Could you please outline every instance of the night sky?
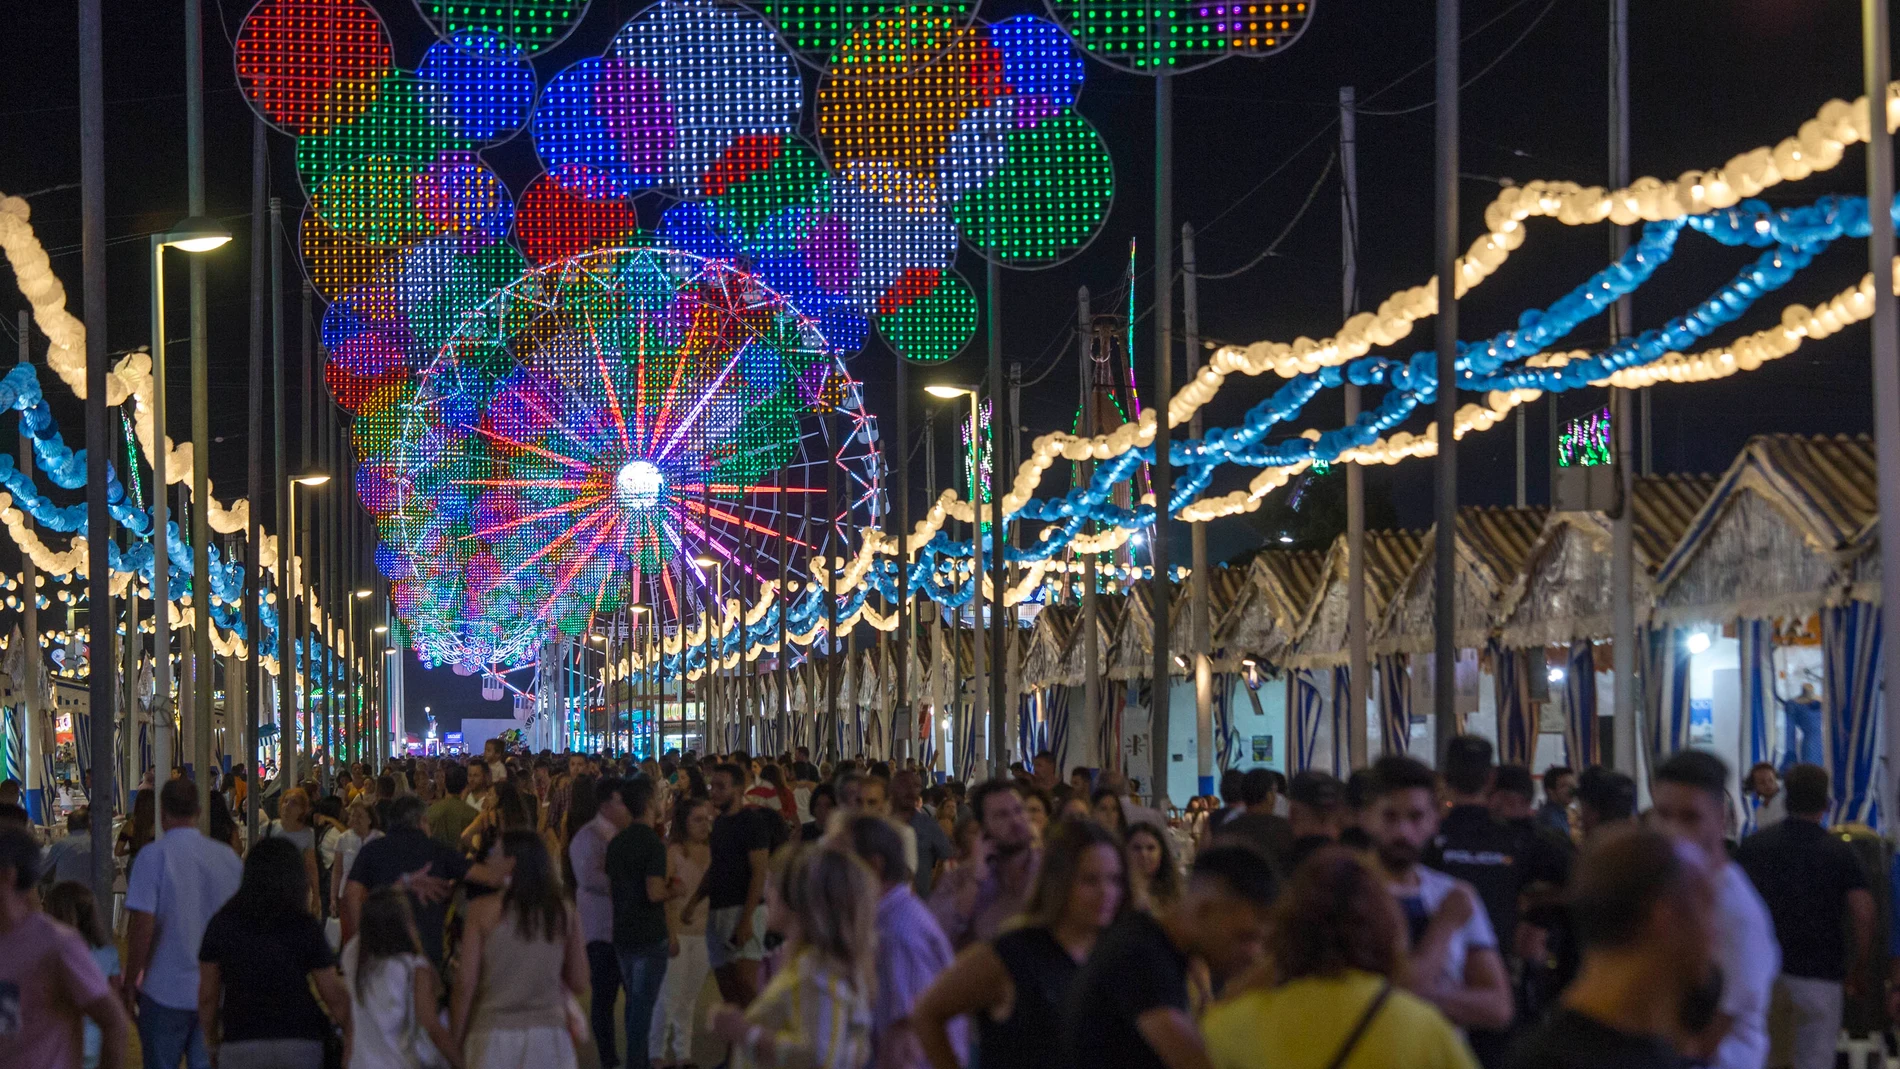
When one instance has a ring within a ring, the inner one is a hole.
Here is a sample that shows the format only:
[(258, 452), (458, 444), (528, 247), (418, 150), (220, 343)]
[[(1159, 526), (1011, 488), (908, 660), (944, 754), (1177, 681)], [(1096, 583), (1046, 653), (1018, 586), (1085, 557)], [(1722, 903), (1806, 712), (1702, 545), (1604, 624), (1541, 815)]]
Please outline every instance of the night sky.
[[(1332, 334), (1341, 320), (1338, 171), (1320, 181), (1336, 150), (1338, 87), (1357, 86), (1361, 212), (1360, 293), (1366, 307), (1431, 275), (1433, 4), (1422, 0), (1317, 0), (1313, 21), (1293, 48), (1265, 60), (1234, 60), (1176, 78), (1176, 222), (1197, 226), (1201, 271), (1222, 274), (1251, 261), (1284, 232), (1276, 253), (1232, 280), (1201, 282), (1203, 336), (1234, 343)], [(1631, 3), (1633, 174), (1668, 177), (1791, 135), (1825, 100), (1859, 93), (1859, 6), (1851, 0), (1672, 0)], [(1500, 181), (1545, 178), (1605, 182), (1607, 5), (1603, 0), (1466, 0), (1461, 241), (1472, 240)], [(1140, 241), (1140, 308), (1152, 304), (1154, 83), (1090, 62), (1079, 108), (1103, 133), (1114, 157), (1117, 187), (1112, 214), (1090, 248), (1057, 268), (1003, 274), (1004, 360), (1023, 364), (1026, 433), (1068, 428), (1076, 400), (1075, 295), (1088, 285), (1098, 306), (1121, 298), (1130, 238)], [(106, 65), (110, 339), (114, 353), (145, 345), (149, 335), (147, 236), (185, 215), (182, 5), (151, 0), (107, 0)], [(1751, 433), (1866, 433), (1872, 426), (1864, 325), (1729, 381), (1653, 390), (1654, 467), (1661, 472), (1720, 471)], [(72, 4), (11, 4), (0, 44), (0, 192), (34, 195), (34, 223), (80, 313), (79, 201), (78, 182), (77, 68)], [(246, 10), (242, 0), (206, 1), (205, 54), (208, 204), (238, 238), (210, 262), (212, 477), (224, 497), (245, 490), (245, 389), (248, 347), (251, 111), (238, 93), (229, 41)], [(1553, 301), (1606, 261), (1609, 232), (1540, 220), (1503, 270), (1460, 305), (1462, 337), (1475, 338), (1512, 326), (1520, 312)], [(1751, 255), (1684, 233), (1675, 259), (1634, 298), (1638, 327), (1655, 326), (1713, 290)], [(1865, 245), (1845, 240), (1714, 341), (1771, 324), (1785, 303), (1823, 301), (1865, 272)], [(1460, 446), (1461, 501), (1507, 505), (1513, 498), (1513, 437), (1507, 425)], [(459, 715), (506, 715), (478, 701), (476, 680), (420, 670), (409, 655), (409, 703), (417, 730), (425, 701), (452, 728)], [(1413, 528), (1430, 523), (1430, 463), (1413, 461), (1368, 479), (1378, 512)], [(598, 0), (568, 41), (534, 61), (540, 81), (603, 46), (645, 0)], [(1835, 172), (1771, 190), (1764, 199), (1780, 207), (1855, 189), (1864, 157), (1852, 149)], [(410, 0), (379, 0), (402, 66), (412, 69), (433, 37)], [(1279, 381), (1233, 379), (1205, 413), (1210, 427), (1232, 426)], [(271, 133), (272, 187), (293, 227), (304, 201), (288, 136)], [(852, 364), (874, 413), (893, 412), (889, 352), (876, 342)], [(540, 169), (527, 134), (482, 153), (517, 194)], [(1544, 503), (1548, 401), (1531, 407), (1530, 498)], [(1210, 529), (1216, 560), (1259, 545), (1262, 524), (1233, 518)], [(979, 380), (987, 356), (978, 339), (951, 367), (914, 371), (912, 382)], [(80, 406), (61, 385), (48, 388), (68, 443), (82, 444)], [(1288, 433), (1339, 424), (1339, 399), (1323, 396)], [(988, 0), (985, 17), (1044, 11), (1035, 0)], [(1566, 346), (1596, 348), (1606, 340), (1602, 321), (1583, 325)], [(182, 361), (171, 399), (176, 437), (187, 412)], [(1144, 390), (1153, 360), (1151, 323), (1136, 338)], [(1564, 417), (1601, 405), (1601, 392), (1562, 397)], [(982, 293), (982, 262), (966, 249), (959, 269)], [(287, 309), (296, 314), (297, 260), (287, 249)], [(186, 338), (180, 270), (171, 339)], [(1430, 346), (1427, 321), (1391, 356)], [(1251, 471), (1226, 471), (1214, 491), (1241, 486)], [(24, 304), (8, 278), (5, 324)], [(288, 377), (302, 383), (292, 322)], [(924, 398), (915, 397), (911, 425), (921, 435)], [(285, 405), (293, 415), (308, 399), (292, 388)], [(921, 464), (912, 469), (917, 504), (923, 502)], [(949, 426), (938, 451), (948, 477)], [(0, 561), (17, 568), (10, 542)]]

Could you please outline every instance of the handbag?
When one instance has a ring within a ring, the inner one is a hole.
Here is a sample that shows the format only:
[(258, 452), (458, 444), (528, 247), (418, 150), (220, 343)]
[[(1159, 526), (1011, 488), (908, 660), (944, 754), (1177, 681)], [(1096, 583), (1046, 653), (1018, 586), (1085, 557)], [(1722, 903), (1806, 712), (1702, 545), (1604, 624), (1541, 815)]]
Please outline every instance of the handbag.
[(1327, 1065), (1327, 1069), (1341, 1069), (1364, 1036), (1370, 1025), (1391, 994), (1392, 986), (1389, 980), (1383, 981), (1380, 988), (1342, 1044), (1335, 1056)]

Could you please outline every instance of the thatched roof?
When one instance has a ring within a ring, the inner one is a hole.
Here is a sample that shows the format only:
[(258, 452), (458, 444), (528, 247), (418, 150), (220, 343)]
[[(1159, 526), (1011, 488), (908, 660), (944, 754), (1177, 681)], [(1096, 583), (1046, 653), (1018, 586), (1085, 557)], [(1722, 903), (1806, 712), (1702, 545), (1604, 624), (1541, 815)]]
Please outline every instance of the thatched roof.
[[(1470, 506), (1459, 508), (1454, 529), (1455, 608), (1454, 639), (1460, 648), (1481, 648), (1489, 636), (1500, 595), (1513, 583), (1542, 527), (1547, 510), (1541, 507), (1493, 508)], [(1378, 621), (1372, 624), (1371, 649), (1381, 653), (1430, 651), (1434, 644), (1435, 582), (1434, 526), (1423, 536), (1424, 551), (1416, 558)]]

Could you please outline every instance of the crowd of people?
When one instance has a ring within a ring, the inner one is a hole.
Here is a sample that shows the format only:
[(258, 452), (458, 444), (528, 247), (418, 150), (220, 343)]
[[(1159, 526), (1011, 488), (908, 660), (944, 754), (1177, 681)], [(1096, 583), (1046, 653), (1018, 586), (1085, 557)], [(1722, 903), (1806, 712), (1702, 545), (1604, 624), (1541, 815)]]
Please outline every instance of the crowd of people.
[[(1876, 910), (1864, 861), (1826, 827), (1828, 773), (1805, 763), (1751, 782), (1780, 801), (1738, 845), (1729, 836), (1728, 769), (1706, 752), (1680, 752), (1655, 769), (1647, 813), (1630, 778), (1603, 768), (1531, 771), (1497, 764), (1484, 738), (1452, 738), (1436, 771), (1408, 756), (1385, 756), (1344, 782), (1323, 772), (1229, 771), (1217, 799), (1197, 799), (1172, 819), (1139, 801), (1122, 775), (1077, 768), (1066, 781), (1049, 753), (985, 783), (929, 783), (915, 763), (672, 753), (658, 761), (547, 753), (404, 760), (271, 789), (253, 842), (230, 814), (243, 811), (243, 780), (229, 776), (212, 791), (208, 836), (195, 783), (182, 777), (140, 790), (117, 843), (128, 863), (122, 964), (109, 913), (92, 899), (85, 810), (68, 815), (75, 833), (46, 852), (0, 798), (0, 1067), (116, 1069), (136, 1039), (146, 1068), (568, 1069), (588, 1053), (604, 1069), (964, 1069), (1430, 1069), (1832, 1066), (1845, 1000), (1867, 985)], [(709, 982), (717, 992), (711, 1014), (695, 1013)]]

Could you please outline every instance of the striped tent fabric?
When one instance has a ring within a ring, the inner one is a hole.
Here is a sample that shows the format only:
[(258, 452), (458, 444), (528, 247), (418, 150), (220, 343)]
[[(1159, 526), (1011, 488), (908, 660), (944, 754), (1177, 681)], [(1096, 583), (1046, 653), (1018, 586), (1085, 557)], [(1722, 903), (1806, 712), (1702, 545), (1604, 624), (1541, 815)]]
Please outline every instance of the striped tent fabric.
[(1378, 682), (1382, 752), (1387, 755), (1404, 755), (1408, 752), (1413, 701), (1409, 681), (1409, 655), (1402, 653), (1381, 654), (1375, 661)]
[(1302, 668), (1289, 673), (1289, 686), (1292, 690), (1290, 730), (1292, 769), (1296, 773), (1312, 767), (1321, 721), (1322, 694), (1313, 669)]
[(1233, 725), (1232, 711), (1235, 686), (1239, 683), (1234, 675), (1227, 673), (1213, 673), (1212, 709), (1216, 738), (1215, 764), (1218, 769), (1223, 771), (1237, 763), (1241, 749), (1240, 735)]
[(1027, 757), (1039, 752), (1046, 747), (1046, 731), (1042, 719), (1043, 689), (1022, 692), (1018, 700), (1017, 733), (1017, 747), (1019, 752)]
[(91, 732), (91, 714), (81, 713), (75, 707), (72, 716), (75, 756), (82, 775), (89, 775), (92, 767)]
[(1593, 646), (1589, 639), (1577, 639), (1572, 642), (1566, 664), (1564, 693), (1565, 701), (1565, 741), (1568, 760), (1573, 768), (1582, 769), (1601, 764), (1602, 756)]
[(1344, 665), (1333, 668), (1330, 710), (1331, 771), (1334, 776), (1344, 779), (1350, 753), (1347, 709), (1350, 699), (1350, 668)]
[(1638, 646), (1642, 661), (1642, 690), (1650, 729), (1648, 742), (1652, 769), (1668, 755), (1688, 747), (1690, 728), (1688, 711), (1689, 697), (1688, 675), (1691, 657), (1686, 647), (1686, 634), (1679, 628), (1664, 627), (1650, 630), (1647, 642)]
[(12, 706), (0, 709), (0, 780), (13, 779), (25, 784), (26, 780), (25, 746), (26, 742), (19, 708)]
[[(1775, 680), (1773, 622), (1765, 619), (1742, 619), (1737, 621), (1739, 684), (1741, 704), (1744, 754), (1748, 766), (1771, 760), (1773, 743), (1769, 732)], [(1744, 821), (1744, 832), (1755, 831), (1755, 799), (1751, 793)]]
[(1824, 713), (1827, 726), (1829, 771), (1834, 789), (1834, 823), (1858, 822), (1878, 828), (1880, 817), (1878, 771), (1881, 741), (1880, 712), (1882, 622), (1879, 607), (1866, 602), (1852, 601), (1822, 611), (1822, 639), (1825, 679)]
[(955, 719), (956, 727), (954, 741), (956, 753), (955, 776), (967, 780), (973, 775), (978, 756), (981, 726), (975, 714), (974, 694), (966, 694), (958, 704)]
[(1071, 691), (1068, 686), (1056, 685), (1044, 689), (1042, 693), (1044, 734), (1044, 747), (1054, 755), (1059, 770), (1068, 769), (1068, 753)]
[(1535, 736), (1534, 726), (1531, 720), (1530, 672), (1535, 670), (1529, 650), (1509, 648), (1494, 640), (1490, 643), (1498, 718), (1500, 727), (1499, 758), (1501, 763), (1528, 766), (1532, 759)]

